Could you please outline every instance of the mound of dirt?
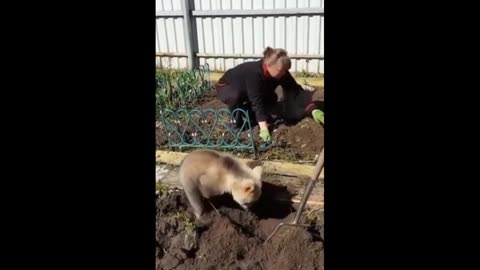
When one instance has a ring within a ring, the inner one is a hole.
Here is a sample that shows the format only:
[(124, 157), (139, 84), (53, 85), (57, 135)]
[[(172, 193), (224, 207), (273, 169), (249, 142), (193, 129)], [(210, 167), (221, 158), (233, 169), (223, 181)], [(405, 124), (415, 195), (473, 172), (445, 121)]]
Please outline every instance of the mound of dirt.
[(197, 269), (201, 270), (226, 269), (246, 269), (250, 270), (261, 269), (323, 269), (323, 241), (320, 235), (323, 230), (321, 223), (313, 224), (309, 230), (299, 227), (282, 227), (273, 238), (264, 244), (267, 237), (281, 221), (291, 222), (295, 209), (289, 204), (281, 204), (270, 202), (268, 196), (262, 196), (259, 201), (251, 211), (240, 209), (228, 194), (210, 201), (218, 212), (212, 210), (205, 214), (205, 220), (201, 222), (195, 222), (187, 199), (182, 190), (160, 194), (157, 199), (156, 249), (156, 269)]

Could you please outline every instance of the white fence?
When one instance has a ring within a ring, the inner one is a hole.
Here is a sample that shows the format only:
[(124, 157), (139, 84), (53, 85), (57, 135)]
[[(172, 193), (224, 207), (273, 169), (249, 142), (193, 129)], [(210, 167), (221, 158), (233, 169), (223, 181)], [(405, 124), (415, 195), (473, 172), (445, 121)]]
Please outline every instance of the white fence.
[(300, 72), (304, 71), (316, 73), (324, 73), (324, 0), (318, 0), (156, 0), (156, 44), (157, 66), (161, 67), (182, 68), (208, 63), (211, 69), (223, 71), (243, 62), (260, 58), (266, 46), (285, 48), (292, 59), (292, 71)]

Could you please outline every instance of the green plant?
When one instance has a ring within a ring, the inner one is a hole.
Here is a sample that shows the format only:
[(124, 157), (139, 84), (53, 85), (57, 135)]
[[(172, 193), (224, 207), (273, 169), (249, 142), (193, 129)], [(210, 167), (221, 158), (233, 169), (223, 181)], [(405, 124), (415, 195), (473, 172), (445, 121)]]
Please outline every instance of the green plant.
[(169, 69), (157, 69), (156, 74), (156, 99), (157, 121), (159, 118), (160, 112), (165, 109), (184, 108), (188, 108), (192, 102), (212, 87), (209, 79), (210, 73), (208, 65), (190, 70), (183, 69), (179, 70)]
[(319, 207), (315, 207), (306, 211), (303, 213), (305, 217), (305, 222), (310, 225), (314, 224), (315, 223), (319, 220), (320, 220), (320, 216), (322, 215), (323, 209)]
[(157, 193), (162, 194), (168, 191), (168, 186), (159, 181), (159, 182), (156, 183), (156, 191)]
[(196, 228), (196, 227), (193, 221), (188, 218), (184, 213), (177, 212), (174, 216), (174, 219), (178, 220), (176, 221), (184, 224), (185, 232), (186, 230), (187, 235), (189, 235), (193, 234)]
[(323, 78), (325, 74), (319, 73), (308, 72), (307, 70), (303, 70), (301, 71), (295, 72), (294, 75), (295, 77), (312, 78)]

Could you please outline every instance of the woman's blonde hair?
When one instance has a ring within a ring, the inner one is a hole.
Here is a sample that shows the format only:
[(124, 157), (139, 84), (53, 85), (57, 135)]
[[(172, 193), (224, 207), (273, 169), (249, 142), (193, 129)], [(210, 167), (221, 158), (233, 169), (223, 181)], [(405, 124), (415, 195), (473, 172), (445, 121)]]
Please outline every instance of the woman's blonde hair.
[(270, 66), (275, 64), (279, 61), (282, 63), (283, 67), (289, 70), (291, 66), (291, 61), (287, 54), (287, 51), (283, 49), (279, 48), (274, 48), (268, 47), (263, 51), (264, 59), (263, 57), (264, 63), (265, 63)]

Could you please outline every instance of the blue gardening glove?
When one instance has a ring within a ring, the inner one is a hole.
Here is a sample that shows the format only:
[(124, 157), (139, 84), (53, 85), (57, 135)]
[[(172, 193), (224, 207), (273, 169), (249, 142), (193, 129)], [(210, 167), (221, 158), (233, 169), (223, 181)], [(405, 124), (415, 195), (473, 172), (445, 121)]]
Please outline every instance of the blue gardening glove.
[(271, 141), (271, 137), (268, 129), (261, 129), (260, 132), (259, 136), (261, 137), (264, 142), (269, 142)]
[(324, 112), (320, 111), (322, 110), (316, 109), (312, 111), (312, 116), (314, 120), (318, 123), (320, 123), (324, 124)]

